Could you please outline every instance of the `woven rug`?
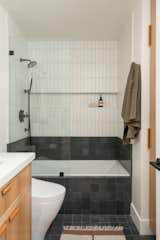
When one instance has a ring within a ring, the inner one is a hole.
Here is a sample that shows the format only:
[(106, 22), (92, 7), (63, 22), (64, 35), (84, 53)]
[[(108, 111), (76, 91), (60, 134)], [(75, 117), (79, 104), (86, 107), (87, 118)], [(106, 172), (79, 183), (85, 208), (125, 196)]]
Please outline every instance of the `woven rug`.
[(63, 230), (60, 240), (126, 240), (126, 239), (123, 232), (123, 227), (122, 227), (116, 226), (118, 227), (106, 226), (102, 227), (98, 226), (89, 226), (85, 227), (75, 226), (65, 226), (64, 225)]

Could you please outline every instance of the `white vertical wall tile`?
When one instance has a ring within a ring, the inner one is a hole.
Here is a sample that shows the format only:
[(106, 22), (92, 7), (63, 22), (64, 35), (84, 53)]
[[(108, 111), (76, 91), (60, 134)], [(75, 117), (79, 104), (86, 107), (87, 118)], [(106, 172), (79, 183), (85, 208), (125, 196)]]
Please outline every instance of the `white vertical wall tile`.
[[(34, 79), (33, 86), (33, 92), (61, 92), (61, 94), (39, 94), (32, 95), (31, 107), (32, 125), (32, 135), (37, 136), (117, 136), (118, 123), (117, 118), (117, 94), (103, 94), (104, 104), (104, 108), (89, 108), (88, 104), (92, 102), (98, 102), (99, 95), (94, 92), (107, 92), (105, 93), (117, 92), (117, 42), (94, 41), (86, 42), (81, 41), (77, 42), (58, 41), (56, 42), (29, 42), (29, 57), (39, 63), (32, 73)], [(74, 92), (82, 93), (80, 94), (75, 94)], [(72, 92), (74, 94), (68, 94)]]
[(34, 76), (35, 82), (34, 87), (35, 91), (41, 90), (42, 91), (60, 91), (67, 92), (65, 91), (90, 92), (90, 91), (97, 92), (95, 91), (112, 92), (117, 91), (117, 42), (61, 42), (29, 42), (29, 57), (38, 61), (37, 71), (34, 72)]

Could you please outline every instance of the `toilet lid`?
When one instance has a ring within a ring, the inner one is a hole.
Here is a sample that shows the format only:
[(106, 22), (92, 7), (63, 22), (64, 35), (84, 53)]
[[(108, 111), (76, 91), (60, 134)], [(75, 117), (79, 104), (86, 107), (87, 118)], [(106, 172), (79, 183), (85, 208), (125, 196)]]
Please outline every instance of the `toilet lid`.
[(32, 178), (32, 197), (44, 198), (48, 198), (58, 196), (56, 195), (64, 194), (65, 192), (65, 187), (64, 187), (59, 184), (54, 183), (45, 181), (39, 180)]

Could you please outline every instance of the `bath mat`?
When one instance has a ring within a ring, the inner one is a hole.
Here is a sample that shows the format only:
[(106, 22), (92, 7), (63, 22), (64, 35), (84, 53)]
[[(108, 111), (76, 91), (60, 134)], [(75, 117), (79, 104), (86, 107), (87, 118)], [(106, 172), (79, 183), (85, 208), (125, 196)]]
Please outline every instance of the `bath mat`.
[(123, 227), (122, 227), (116, 226), (118, 227), (106, 226), (103, 227), (99, 226), (89, 226), (85, 227), (81, 226), (64, 226), (63, 228), (63, 232), (60, 240), (126, 240), (126, 239), (123, 232)]

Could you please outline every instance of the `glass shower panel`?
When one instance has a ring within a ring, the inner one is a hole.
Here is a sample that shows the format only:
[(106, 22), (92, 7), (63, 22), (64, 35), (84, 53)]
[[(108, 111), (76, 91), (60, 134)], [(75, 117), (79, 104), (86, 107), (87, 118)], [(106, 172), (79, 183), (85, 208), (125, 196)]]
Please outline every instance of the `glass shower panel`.
[[(39, 93), (35, 91), (37, 90), (34, 87), (34, 92), (32, 92), (31, 97), (31, 120), (32, 144), (36, 146), (36, 160), (38, 165), (37, 166), (42, 175), (44, 173), (47, 175), (55, 175), (59, 174), (63, 175), (64, 172), (69, 171), (67, 161), (65, 161), (65, 165), (61, 160), (70, 160), (70, 144), (71, 124), (71, 117), (70, 98), (69, 94), (43, 92)], [(54, 159), (54, 165), (52, 164)]]

